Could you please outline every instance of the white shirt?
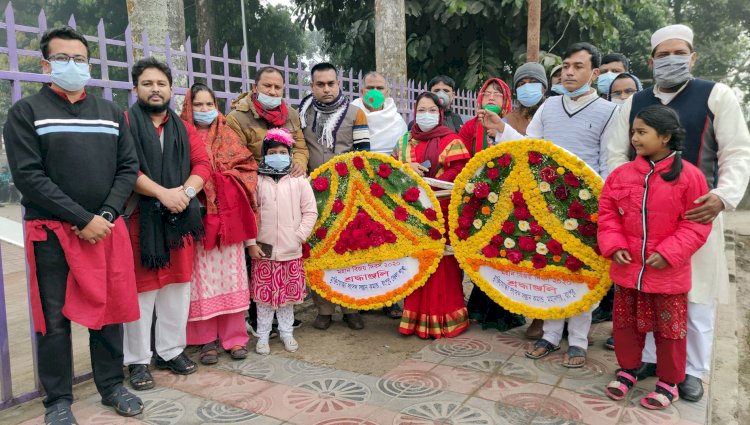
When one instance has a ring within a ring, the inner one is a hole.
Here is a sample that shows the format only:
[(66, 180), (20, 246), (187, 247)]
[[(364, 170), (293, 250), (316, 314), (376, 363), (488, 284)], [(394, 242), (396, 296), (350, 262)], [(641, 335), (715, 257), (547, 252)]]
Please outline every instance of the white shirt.
[(381, 110), (371, 111), (364, 106), (361, 98), (355, 99), (351, 104), (358, 107), (366, 113), (370, 135), (370, 151), (384, 154), (391, 155), (398, 141), (407, 131), (407, 125), (403, 118), (398, 112), (397, 108), (393, 99), (389, 96), (385, 101)]
[[(717, 82), (711, 91), (707, 102), (709, 110), (714, 114), (713, 127), (718, 146), (718, 177), (715, 188), (710, 191), (720, 197), (728, 211), (735, 209), (743, 197), (750, 178), (750, 135), (739, 103), (731, 89), (726, 85)], [(621, 107), (608, 140), (608, 168), (612, 170), (628, 161), (628, 154), (630, 147), (630, 126), (629, 119), (632, 107), (632, 95)], [(684, 85), (681, 89), (674, 93), (662, 93), (655, 86), (654, 95), (666, 106), (688, 85)]]

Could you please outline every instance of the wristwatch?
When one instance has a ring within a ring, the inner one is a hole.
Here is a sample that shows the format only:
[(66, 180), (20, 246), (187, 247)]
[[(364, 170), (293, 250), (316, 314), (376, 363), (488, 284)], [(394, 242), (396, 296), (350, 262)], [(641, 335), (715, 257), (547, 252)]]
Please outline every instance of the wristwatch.
[(109, 222), (112, 223), (114, 220), (114, 215), (109, 211), (103, 210), (105, 211), (101, 211), (99, 215)]
[(198, 194), (197, 193), (194, 187), (188, 186), (189, 187), (185, 187), (184, 190), (185, 194), (191, 199), (196, 198), (194, 197)]

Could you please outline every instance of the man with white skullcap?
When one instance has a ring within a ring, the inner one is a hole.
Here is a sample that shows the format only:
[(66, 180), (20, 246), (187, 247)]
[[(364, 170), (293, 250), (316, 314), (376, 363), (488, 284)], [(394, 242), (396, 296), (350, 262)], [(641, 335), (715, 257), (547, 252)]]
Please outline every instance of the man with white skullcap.
[[(703, 395), (702, 379), (707, 375), (710, 365), (717, 300), (725, 304), (729, 299), (729, 285), (727, 264), (724, 252), (723, 222), (722, 211), (734, 209), (743, 197), (750, 177), (750, 135), (738, 101), (731, 89), (723, 84), (695, 78), (690, 73), (698, 57), (693, 48), (693, 31), (685, 25), (670, 25), (655, 32), (651, 39), (652, 50), (649, 65), (653, 72), (655, 86), (635, 94), (622, 105), (608, 144), (608, 164), (610, 171), (629, 161), (631, 155), (630, 130), (635, 115), (644, 107), (655, 104), (667, 105), (677, 111), (686, 133), (682, 157), (702, 170), (711, 188), (709, 193), (695, 200), (695, 208), (687, 212), (686, 218), (701, 223), (713, 222), (713, 229), (706, 244), (692, 257), (692, 289), (689, 294), (687, 333), (687, 363), (685, 380), (679, 386), (679, 397), (689, 401), (699, 401)], [(653, 336), (649, 335), (643, 355), (644, 363), (639, 371), (639, 379), (653, 374), (656, 360)]]

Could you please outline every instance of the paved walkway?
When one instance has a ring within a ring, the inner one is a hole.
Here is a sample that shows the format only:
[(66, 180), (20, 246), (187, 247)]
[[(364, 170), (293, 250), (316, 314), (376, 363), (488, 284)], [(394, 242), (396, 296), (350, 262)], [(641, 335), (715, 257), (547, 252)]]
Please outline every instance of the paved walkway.
[[(276, 355), (264, 357), (253, 354), (246, 360), (238, 362), (223, 356), (220, 363), (212, 367), (202, 367), (194, 375), (180, 376), (158, 371), (154, 375), (159, 387), (141, 394), (146, 406), (145, 413), (134, 419), (123, 419), (99, 404), (99, 396), (93, 396), (75, 403), (74, 410), (82, 424), (109, 424), (144, 423), (164, 425), (175, 424), (311, 424), (322, 425), (379, 424), (398, 425), (449, 424), (484, 425), (507, 424), (689, 424), (704, 423), (707, 413), (708, 392), (701, 403), (678, 402), (675, 406), (659, 412), (649, 411), (638, 406), (638, 399), (653, 388), (655, 377), (638, 384), (627, 401), (613, 402), (604, 395), (602, 388), (612, 377), (616, 364), (614, 353), (603, 348), (602, 344), (611, 329), (611, 322), (594, 326), (594, 343), (584, 369), (570, 370), (559, 366), (563, 355), (559, 352), (534, 362), (523, 356), (522, 328), (506, 333), (482, 331), (477, 326), (459, 337), (435, 341), (381, 377), (328, 368)], [(276, 338), (272, 343), (272, 350), (284, 350)], [(39, 424), (39, 417), (24, 424)], [(303, 332), (317, 332), (309, 327)]]

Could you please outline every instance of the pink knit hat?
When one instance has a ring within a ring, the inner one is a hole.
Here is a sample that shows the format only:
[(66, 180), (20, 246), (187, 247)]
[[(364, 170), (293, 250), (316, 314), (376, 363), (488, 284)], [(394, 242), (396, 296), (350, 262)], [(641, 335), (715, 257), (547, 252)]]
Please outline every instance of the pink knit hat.
[(294, 145), (294, 140), (290, 131), (284, 128), (273, 128), (268, 130), (264, 138), (264, 142), (268, 141), (269, 142), (273, 141), (284, 144), (290, 148)]

